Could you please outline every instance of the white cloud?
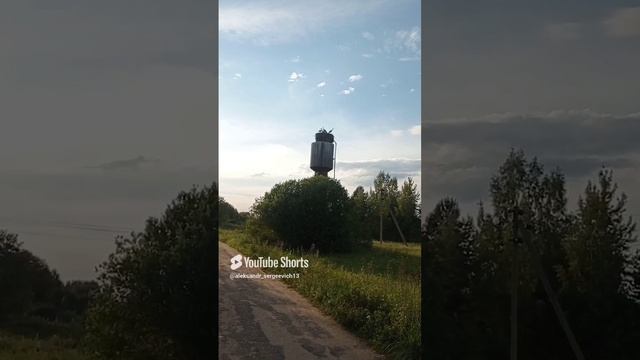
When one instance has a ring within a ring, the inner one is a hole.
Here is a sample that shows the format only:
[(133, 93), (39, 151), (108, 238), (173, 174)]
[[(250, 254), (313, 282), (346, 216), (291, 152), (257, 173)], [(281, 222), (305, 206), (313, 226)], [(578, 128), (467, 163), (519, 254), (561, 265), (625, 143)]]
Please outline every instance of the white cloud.
[(610, 36), (615, 37), (629, 37), (640, 36), (640, 7), (628, 7), (626, 8), (620, 8), (616, 10), (608, 17), (604, 21), (605, 32)]
[(348, 82), (355, 82), (360, 80), (364, 77), (363, 76), (359, 74), (356, 74), (349, 76), (348, 80), (350, 81)]
[(242, 78), (242, 74), (240, 73), (235, 73), (233, 77), (234, 80), (237, 80)]
[(386, 36), (383, 47), (385, 52), (391, 54), (396, 53), (401, 56), (398, 61), (413, 61), (420, 60), (421, 50), (421, 31), (420, 27), (416, 26), (407, 30), (400, 30)]
[(412, 88), (408, 91), (411, 93), (415, 92), (415, 90), (416, 89)]
[(288, 81), (291, 82), (296, 82), (305, 77), (304, 74), (295, 72), (292, 72), (290, 76), (289, 77)]
[(408, 129), (409, 133), (412, 135), (421, 135), (421, 125), (416, 125)]
[(421, 50), (421, 33), (419, 27), (415, 27), (410, 30), (406, 31), (400, 31), (396, 32), (396, 37), (399, 42), (403, 46), (407, 49), (412, 51), (415, 53), (419, 53)]
[(366, 39), (366, 40), (370, 40), (370, 41), (375, 39), (375, 36), (371, 33), (366, 31), (362, 33), (362, 37)]
[(351, 48), (350, 47), (346, 45), (340, 44), (339, 46), (338, 44), (338, 49), (343, 52), (346, 52), (351, 50)]
[(352, 87), (348, 87), (350, 88), (341, 91), (340, 94), (344, 95), (348, 95), (352, 94), (355, 90), (356, 89)]
[(297, 56), (293, 58), (289, 61), (292, 63), (297, 63), (301, 62), (301, 60), (300, 56)]
[(565, 23), (549, 24), (544, 27), (544, 34), (549, 38), (553, 40), (560, 41), (566, 41), (573, 40), (577, 39), (581, 37), (582, 25), (578, 23), (572, 22)]
[(404, 131), (402, 130), (391, 130), (390, 132), (393, 137), (399, 137), (403, 135)]
[(326, 86), (326, 83), (327, 82), (323, 81), (317, 84), (318, 89), (319, 88), (323, 88), (322, 87)]
[(304, 1), (296, 2), (272, 0), (274, 1), (251, 1), (233, 2), (229, 5), (221, 6), (219, 10), (219, 32), (221, 36), (242, 40), (249, 40), (262, 45), (294, 41), (316, 32), (324, 30), (329, 27), (339, 26), (354, 17), (361, 17), (395, 2), (390, 0), (372, 0), (368, 1), (354, 0), (346, 0)]
[(361, 55), (363, 56), (361, 57), (368, 58), (372, 58), (375, 56), (372, 54), (366, 53)]

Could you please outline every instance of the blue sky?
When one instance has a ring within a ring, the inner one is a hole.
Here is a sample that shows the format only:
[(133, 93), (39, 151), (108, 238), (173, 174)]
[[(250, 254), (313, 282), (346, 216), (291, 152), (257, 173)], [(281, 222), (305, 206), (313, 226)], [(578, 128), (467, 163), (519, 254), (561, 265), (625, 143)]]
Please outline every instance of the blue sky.
[(282, 180), (312, 176), (312, 171), (308, 167), (310, 144), (316, 131), (321, 127), (333, 129), (338, 143), (336, 176), (351, 191), (358, 185), (369, 187), (378, 170), (385, 170), (401, 179), (411, 176), (420, 182), (420, 71), (421, 49), (420, 1), (221, 1), (219, 7), (219, 64), (220, 194), (241, 210), (247, 210), (256, 198)]

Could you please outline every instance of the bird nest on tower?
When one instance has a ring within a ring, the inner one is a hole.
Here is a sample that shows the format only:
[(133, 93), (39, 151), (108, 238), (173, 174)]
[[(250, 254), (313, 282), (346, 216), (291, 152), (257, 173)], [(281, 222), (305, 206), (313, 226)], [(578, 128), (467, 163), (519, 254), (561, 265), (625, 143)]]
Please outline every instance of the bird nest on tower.
[(332, 133), (333, 129), (332, 129), (328, 131), (324, 128), (320, 128), (320, 129), (315, 135), (316, 141), (334, 142), (334, 136)]

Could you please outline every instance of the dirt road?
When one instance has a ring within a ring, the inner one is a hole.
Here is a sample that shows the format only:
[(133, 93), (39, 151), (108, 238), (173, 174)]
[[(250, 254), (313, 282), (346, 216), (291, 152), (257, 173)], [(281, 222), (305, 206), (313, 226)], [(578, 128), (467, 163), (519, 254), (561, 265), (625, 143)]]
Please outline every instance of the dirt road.
[(340, 327), (335, 321), (324, 315), (307, 300), (278, 280), (242, 279), (230, 279), (231, 273), (256, 273), (260, 271), (242, 267), (234, 271), (230, 269), (230, 258), (240, 253), (227, 245), (219, 242), (219, 359), (227, 360), (246, 359), (260, 359), (264, 360), (279, 359), (303, 360), (308, 359), (352, 359), (357, 360), (384, 359), (376, 354), (360, 340)]

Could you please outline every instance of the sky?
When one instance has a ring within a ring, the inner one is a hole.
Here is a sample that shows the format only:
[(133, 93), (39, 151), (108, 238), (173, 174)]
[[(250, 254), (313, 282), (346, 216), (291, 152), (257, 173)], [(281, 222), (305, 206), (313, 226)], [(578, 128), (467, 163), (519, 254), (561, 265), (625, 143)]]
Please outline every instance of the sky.
[[(142, 228), (147, 217), (159, 215), (178, 192), (194, 185), (209, 184), (220, 175), (221, 193), (242, 211), (278, 181), (309, 176), (309, 150), (315, 130), (332, 127), (338, 141), (336, 177), (351, 190), (357, 185), (368, 186), (377, 170), (384, 169), (401, 178), (411, 174), (421, 181), (425, 212), (446, 195), (459, 199), (465, 211), (475, 215), (477, 201), (487, 201), (489, 179), (512, 147), (523, 148), (529, 156), (537, 156), (549, 170), (558, 165), (566, 174), (571, 205), (603, 164), (612, 168), (620, 189), (629, 195), (629, 213), (640, 219), (640, 70), (640, 7), (633, 1), (488, 1), (430, 0), (421, 20), (418, 1), (220, 1), (219, 35), (212, 17), (217, 3), (203, 0), (83, 1), (6, 0), (0, 6), (0, 227), (18, 234), (25, 247), (46, 260), (65, 280), (95, 278), (94, 267), (114, 250), (113, 236)], [(218, 174), (216, 116), (220, 127), (220, 169)], [(216, 70), (216, 35), (219, 41), (220, 61)], [(220, 90), (220, 109), (216, 115), (215, 101)], [(421, 157), (425, 176), (418, 177)]]
[(239, 1), (222, 0), (219, 7), (219, 60), (220, 194), (240, 211), (248, 211), (254, 201), (279, 182), (313, 176), (309, 168), (310, 148), (315, 134), (321, 127), (333, 131), (337, 145), (336, 178), (351, 192), (360, 185), (368, 189), (378, 171), (383, 170), (403, 181), (409, 176), (420, 183), (420, 159), (421, 35), (420, 2), (415, 0)]
[(143, 229), (147, 217), (161, 215), (168, 203), (181, 191), (196, 185), (209, 185), (217, 178), (216, 87), (216, 53), (215, 2), (197, 0), (173, 1), (164, 0), (130, 1), (11, 0), (0, 3), (0, 227), (17, 234), (24, 245), (60, 273), (63, 280), (96, 278), (94, 268), (114, 250), (114, 236)]
[(513, 147), (523, 149), (530, 158), (537, 156), (548, 171), (558, 166), (566, 176), (569, 205), (574, 209), (589, 180), (595, 180), (602, 165), (611, 168), (620, 190), (628, 195), (628, 214), (640, 220), (640, 70), (640, 8), (638, 1), (560, 1), (546, 2), (529, 0), (472, 2), (456, 0), (431, 0), (424, 17), (424, 117), (422, 121), (423, 196), (425, 213), (431, 210), (437, 201), (446, 196), (454, 197), (460, 202), (465, 213), (476, 216), (479, 200), (489, 204), (488, 191), (490, 179)]

